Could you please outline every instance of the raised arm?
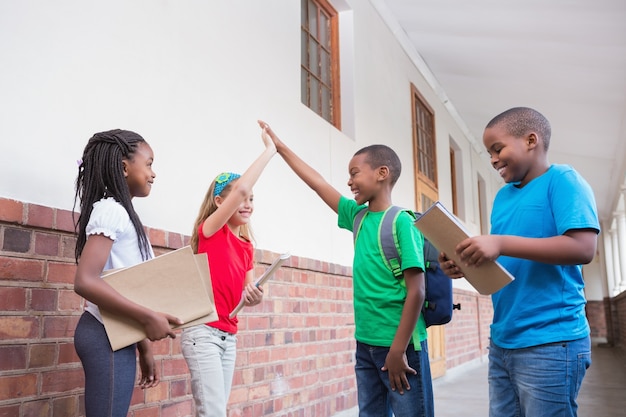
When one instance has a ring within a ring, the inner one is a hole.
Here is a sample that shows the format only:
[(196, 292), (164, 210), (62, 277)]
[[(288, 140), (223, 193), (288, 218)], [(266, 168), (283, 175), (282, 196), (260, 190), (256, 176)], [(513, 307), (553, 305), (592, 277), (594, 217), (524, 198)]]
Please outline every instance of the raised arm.
[(239, 207), (242, 202), (252, 193), (252, 189), (266, 166), (276, 152), (276, 147), (271, 139), (264, 130), (261, 135), (265, 146), (264, 150), (241, 176), (237, 181), (233, 183), (233, 188), (216, 211), (207, 218), (203, 224), (203, 235), (210, 236), (223, 227)]
[(259, 125), (268, 133), (276, 147), (276, 149), (279, 154), (296, 174), (312, 189), (319, 195), (322, 199), (333, 211), (338, 212), (339, 201), (341, 194), (314, 169), (306, 163), (288, 147), (282, 142), (272, 130), (267, 123), (259, 120)]

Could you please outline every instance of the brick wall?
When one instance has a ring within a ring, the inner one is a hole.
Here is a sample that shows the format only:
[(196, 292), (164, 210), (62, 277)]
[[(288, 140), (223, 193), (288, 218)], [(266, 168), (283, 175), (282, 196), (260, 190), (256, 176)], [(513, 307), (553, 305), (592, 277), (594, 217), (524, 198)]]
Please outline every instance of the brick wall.
[(599, 301), (588, 301), (586, 307), (586, 313), (589, 323), (591, 330), (591, 338), (602, 338), (606, 339), (608, 334), (607, 325), (607, 319), (605, 313), (605, 300)]
[(446, 368), (450, 369), (469, 361), (479, 358), (487, 354), (487, 349), (489, 338), (489, 328), (493, 315), (492, 305), (490, 296), (483, 296), (477, 293), (470, 291), (454, 289), (454, 304), (461, 304), (461, 310), (453, 311), (453, 319), (445, 327), (446, 351)]
[(611, 303), (613, 314), (613, 320), (612, 324), (613, 332), (613, 344), (622, 348), (626, 349), (626, 290), (612, 299)]
[[(83, 308), (83, 300), (73, 292), (75, 242), (71, 212), (0, 198), (0, 417), (63, 417), (84, 415), (83, 394), (83, 371), (73, 347), (73, 332)], [(292, 257), (266, 287), (266, 295), (262, 304), (242, 311), (238, 347), (238, 356), (229, 409), (229, 417), (264, 416), (328, 416), (356, 406), (353, 354), (354, 348), (350, 268), (297, 257)], [(177, 338), (154, 343), (154, 352), (162, 378), (159, 386), (143, 391), (135, 388), (129, 417), (191, 416), (193, 411), (188, 372)], [(148, 228), (148, 234), (158, 255), (188, 243), (188, 236)], [(256, 256), (259, 274), (277, 254), (257, 249)]]

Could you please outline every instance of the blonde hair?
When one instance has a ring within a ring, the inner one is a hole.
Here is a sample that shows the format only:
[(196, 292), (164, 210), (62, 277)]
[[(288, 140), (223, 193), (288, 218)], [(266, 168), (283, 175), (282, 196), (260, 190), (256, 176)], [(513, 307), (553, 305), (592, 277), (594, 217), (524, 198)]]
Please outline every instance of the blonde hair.
[[(190, 243), (192, 249), (194, 253), (198, 253), (199, 233), (199, 229), (202, 224), (210, 215), (216, 211), (218, 207), (214, 193), (217, 177), (211, 183), (202, 203), (197, 217), (194, 223)], [(253, 235), (249, 224), (243, 224), (239, 230), (239, 237), (240, 237), (252, 243), (254, 243)], [(234, 179), (227, 184), (220, 193), (219, 197), (226, 198), (231, 190), (233, 185), (238, 179)]]

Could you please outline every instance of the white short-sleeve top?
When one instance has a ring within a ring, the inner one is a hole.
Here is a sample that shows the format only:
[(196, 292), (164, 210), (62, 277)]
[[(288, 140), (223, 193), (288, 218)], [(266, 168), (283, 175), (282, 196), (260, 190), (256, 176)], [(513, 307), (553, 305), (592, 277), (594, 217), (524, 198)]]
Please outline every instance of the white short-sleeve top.
[[(129, 215), (125, 208), (113, 198), (109, 197), (94, 203), (92, 212), (86, 227), (86, 233), (87, 237), (98, 234), (103, 235), (113, 240), (111, 251), (105, 265), (104, 270), (115, 269), (133, 266), (144, 261), (138, 243), (138, 236), (132, 223)], [(102, 322), (101, 316), (97, 305), (87, 301), (86, 308), (92, 315)], [(149, 248), (149, 258), (153, 258), (154, 254), (151, 245)]]

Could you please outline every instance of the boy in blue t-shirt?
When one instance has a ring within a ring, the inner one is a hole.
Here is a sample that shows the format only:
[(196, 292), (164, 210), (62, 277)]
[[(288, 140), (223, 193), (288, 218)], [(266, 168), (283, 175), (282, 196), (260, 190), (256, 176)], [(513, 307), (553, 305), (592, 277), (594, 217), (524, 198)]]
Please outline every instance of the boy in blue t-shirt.
[(414, 218), (407, 212), (401, 212), (396, 221), (396, 230), (400, 247), (403, 279), (397, 279), (385, 265), (378, 244), (379, 225), (386, 210), (392, 206), (391, 193), (401, 171), (401, 164), (396, 152), (384, 145), (372, 145), (358, 151), (350, 161), (348, 185), (354, 195), (354, 200), (344, 197), (319, 174), (284, 144), (264, 122), (258, 121), (274, 141), (277, 151), (298, 176), (321, 197), (324, 202), (337, 213), (339, 227), (352, 231), (355, 215), (362, 210), (366, 210), (355, 244), (353, 276), (356, 352), (355, 369), (360, 417), (375, 417), (390, 416), (392, 412), (395, 417), (432, 417), (434, 413), (431, 376), (428, 359), (425, 322), (420, 313), (424, 300), (425, 291), (424, 282), (423, 236), (414, 225)]
[(529, 108), (520, 107), (507, 110), (490, 121), (484, 132), (483, 141), (491, 158), (491, 163), (507, 184), (495, 196), (491, 218), (491, 234), (466, 239), (455, 248), (465, 264), (458, 266), (441, 254), (440, 261), (443, 270), (453, 278), (462, 277), (464, 265), (479, 265), (486, 260), (498, 260), (516, 279), (492, 296), (494, 311), (489, 352), (489, 392), (491, 417), (527, 416), (538, 417), (577, 416), (576, 398), (586, 370), (591, 362), (590, 331), (585, 312), (584, 284), (581, 265), (591, 262), (595, 254), (599, 224), (593, 192), (587, 182), (570, 166), (550, 164), (547, 157), (551, 132), (549, 121), (538, 112)]

